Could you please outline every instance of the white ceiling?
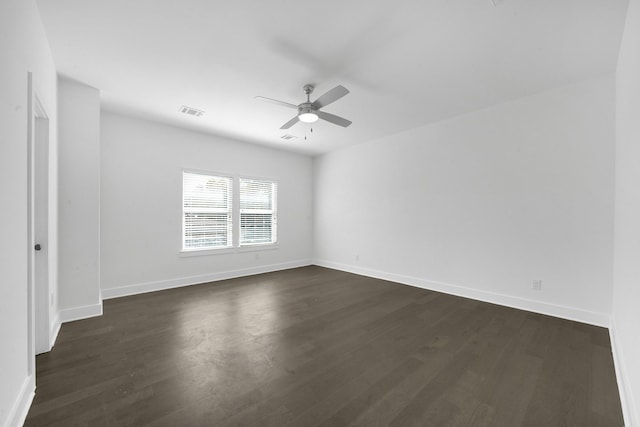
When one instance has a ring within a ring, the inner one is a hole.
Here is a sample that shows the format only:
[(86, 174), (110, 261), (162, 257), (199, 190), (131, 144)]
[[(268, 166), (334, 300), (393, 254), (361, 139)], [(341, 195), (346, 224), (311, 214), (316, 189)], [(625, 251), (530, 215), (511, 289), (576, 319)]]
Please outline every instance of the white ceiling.
[[(59, 73), (101, 89), (103, 108), (191, 129), (310, 154), (321, 153), (391, 134), (593, 76), (614, 71), (628, 0), (262, 0), (37, 0)], [(311, 100), (340, 83), (352, 92), (323, 110), (354, 121), (346, 129), (321, 121), (311, 126), (300, 122), (286, 132), (279, 129), (296, 111), (253, 99), (259, 95), (298, 104), (304, 100), (302, 86), (308, 82), (317, 85)], [(189, 117), (177, 111), (182, 104), (207, 111), (201, 118)], [(290, 141), (279, 139), (285, 132), (300, 137)]]

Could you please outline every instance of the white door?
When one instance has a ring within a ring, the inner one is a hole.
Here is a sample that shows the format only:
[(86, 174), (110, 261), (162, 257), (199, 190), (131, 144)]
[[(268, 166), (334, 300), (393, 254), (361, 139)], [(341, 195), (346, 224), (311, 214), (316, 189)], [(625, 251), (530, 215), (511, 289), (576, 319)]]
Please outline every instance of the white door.
[(35, 254), (34, 265), (35, 311), (35, 347), (36, 355), (50, 350), (49, 316), (50, 306), (49, 287), (48, 272), (49, 268), (48, 211), (48, 150), (49, 121), (44, 117), (36, 117), (34, 133), (34, 218), (34, 248)]
[(33, 80), (30, 72), (28, 94), (29, 98), (28, 179), (28, 201), (29, 223), (28, 239), (29, 315), (30, 322), (29, 335), (30, 348), (33, 355), (50, 351), (50, 297), (48, 272), (49, 268), (48, 227), (48, 193), (49, 121), (46, 112), (33, 89)]

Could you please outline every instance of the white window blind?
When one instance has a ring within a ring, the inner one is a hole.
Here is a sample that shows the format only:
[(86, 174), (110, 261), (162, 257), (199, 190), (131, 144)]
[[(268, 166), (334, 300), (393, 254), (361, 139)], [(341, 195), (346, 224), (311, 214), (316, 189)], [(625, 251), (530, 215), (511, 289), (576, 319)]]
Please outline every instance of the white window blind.
[(233, 243), (232, 222), (232, 181), (230, 177), (206, 175), (197, 173), (183, 172), (183, 250), (194, 250), (232, 247)]
[(277, 196), (277, 183), (272, 181), (244, 178), (240, 178), (240, 245), (243, 246), (263, 244), (272, 244), (277, 242), (277, 212), (276, 208)]

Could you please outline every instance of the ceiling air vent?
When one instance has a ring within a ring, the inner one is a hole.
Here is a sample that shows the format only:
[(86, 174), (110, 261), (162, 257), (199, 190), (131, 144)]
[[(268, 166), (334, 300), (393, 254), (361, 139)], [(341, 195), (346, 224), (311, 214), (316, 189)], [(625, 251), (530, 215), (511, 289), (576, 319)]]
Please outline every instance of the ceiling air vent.
[(281, 136), (281, 139), (285, 140), (289, 140), (296, 139), (297, 137), (293, 135), (289, 134), (285, 134)]
[(196, 117), (201, 117), (204, 113), (204, 111), (196, 109), (191, 107), (185, 106), (184, 105), (180, 107), (179, 111), (182, 113)]

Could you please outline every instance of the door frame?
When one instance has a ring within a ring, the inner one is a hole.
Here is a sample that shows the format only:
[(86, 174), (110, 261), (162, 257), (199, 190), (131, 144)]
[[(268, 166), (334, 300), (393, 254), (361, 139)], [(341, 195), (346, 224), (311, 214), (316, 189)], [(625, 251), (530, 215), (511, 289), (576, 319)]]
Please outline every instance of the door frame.
[(28, 292), (28, 335), (29, 361), (28, 366), (29, 374), (35, 374), (35, 355), (44, 352), (51, 351), (50, 339), (49, 270), (49, 247), (37, 254), (34, 247), (40, 239), (48, 245), (49, 203), (48, 181), (49, 175), (49, 119), (43, 104), (34, 88), (33, 73), (28, 72), (28, 126), (27, 157), (27, 181), (28, 185), (27, 194), (28, 224), (27, 230)]

